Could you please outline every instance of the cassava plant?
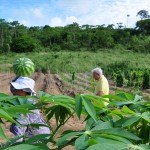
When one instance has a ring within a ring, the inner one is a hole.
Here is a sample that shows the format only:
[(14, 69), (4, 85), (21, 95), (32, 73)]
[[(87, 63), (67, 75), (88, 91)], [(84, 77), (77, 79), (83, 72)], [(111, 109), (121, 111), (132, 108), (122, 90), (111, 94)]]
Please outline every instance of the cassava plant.
[[(106, 95), (102, 97), (95, 96), (87, 94), (82, 94), (78, 95), (74, 98), (68, 96), (60, 95), (51, 95), (40, 91), (37, 96), (31, 97), (36, 100), (37, 104), (31, 104), (27, 102), (25, 97), (7, 96), (9, 95), (0, 94), (1, 110), (0, 117), (10, 122), (15, 122), (14, 118), (20, 113), (26, 114), (31, 110), (37, 108), (42, 110), (40, 111), (46, 115), (47, 123), (53, 116), (56, 121), (56, 128), (52, 127), (49, 122), (47, 126), (51, 129), (51, 135), (38, 135), (29, 139), (22, 143), (17, 143), (16, 140), (21, 137), (16, 137), (10, 140), (5, 134), (1, 127), (0, 134), (7, 141), (7, 143), (1, 145), (1, 149), (12, 150), (24, 148), (26, 149), (34, 149), (38, 150), (47, 149), (60, 149), (60, 150), (69, 145), (73, 145), (77, 150), (100, 150), (98, 149), (109, 150), (115, 149), (118, 150), (146, 150), (150, 149), (150, 102), (144, 100), (142, 96), (128, 94), (130, 93), (120, 92), (116, 93), (116, 95)], [(65, 125), (69, 118), (76, 114), (80, 120), (81, 115), (85, 115), (85, 129), (80, 131), (73, 131), (67, 130), (62, 133), (59, 138), (56, 138), (60, 128)], [(42, 125), (36, 124), (32, 124), (30, 125), (37, 128)], [(108, 106), (104, 105), (104, 101), (108, 103)], [(48, 147), (47, 144), (53, 145), (52, 147)], [(109, 97), (109, 101), (105, 99)], [(44, 137), (49, 137), (45, 140)]]

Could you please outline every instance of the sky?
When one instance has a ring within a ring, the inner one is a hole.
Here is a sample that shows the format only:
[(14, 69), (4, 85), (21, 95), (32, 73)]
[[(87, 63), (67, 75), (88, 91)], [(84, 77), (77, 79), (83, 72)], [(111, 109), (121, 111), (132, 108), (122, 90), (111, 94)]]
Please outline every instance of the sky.
[(29, 27), (34, 26), (43, 26), (48, 25), (52, 27), (61, 26), (65, 26), (74, 22), (78, 23), (80, 26), (85, 24), (92, 25), (103, 25), (108, 26), (106, 25), (114, 24), (117, 28), (118, 23), (122, 23), (125, 27), (135, 27), (135, 23), (141, 19), (136, 14), (141, 10), (146, 10), (150, 13), (150, 0), (0, 0), (0, 19), (4, 19), (9, 22), (18, 21), (19, 23)]

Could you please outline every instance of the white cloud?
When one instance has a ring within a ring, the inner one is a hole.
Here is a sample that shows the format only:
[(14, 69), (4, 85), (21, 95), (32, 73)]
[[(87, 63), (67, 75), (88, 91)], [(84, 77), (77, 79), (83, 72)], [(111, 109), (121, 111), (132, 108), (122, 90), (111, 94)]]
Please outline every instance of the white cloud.
[(43, 18), (44, 16), (42, 12), (39, 8), (34, 8), (36, 9), (32, 9), (32, 12), (35, 17), (39, 18)]
[(58, 0), (58, 5), (61, 9), (66, 11), (67, 12), (73, 13), (75, 15), (85, 14), (89, 12), (91, 8), (91, 4), (96, 0), (91, 1), (89, 0), (71, 0), (73, 1), (69, 0)]
[[(135, 24), (138, 18), (136, 16), (138, 11), (142, 10), (143, 9), (148, 10), (150, 13), (150, 4), (148, 0), (143, 0), (141, 5), (141, 1), (139, 0), (124, 0), (120, 1), (118, 0), (112, 1), (104, 0), (100, 2), (101, 1), (95, 0), (93, 0), (93, 2), (91, 5), (90, 13), (89, 13), (85, 15), (80, 15), (82, 16), (77, 19), (81, 21), (80, 22), (79, 24), (85, 24), (98, 25), (107, 24), (105, 25), (112, 24), (116, 24), (121, 22), (122, 23), (127, 26), (128, 23), (128, 27), (133, 27)], [(131, 16), (127, 17), (127, 15), (128, 14)], [(97, 1), (97, 3), (94, 3), (94, 1), (96, 2)]]
[(62, 19), (58, 17), (55, 17), (50, 20), (50, 24), (52, 27), (57, 26), (63, 26), (64, 24)]
[(77, 18), (73, 16), (68, 16), (70, 17), (66, 17), (64, 20), (58, 17), (55, 17), (51, 19), (49, 25), (53, 27), (56, 26), (64, 26), (68, 24), (72, 24), (74, 22), (78, 22)]
[(68, 16), (70, 17), (66, 17), (65, 22), (67, 24), (72, 24), (74, 22), (78, 22), (78, 19), (77, 18), (73, 16)]
[[(136, 22), (140, 18), (136, 17), (138, 11), (142, 10), (143, 9), (147, 10), (150, 15), (150, 4), (149, 0), (95, 0), (54, 0), (52, 1), (47, 1), (47, 3), (46, 4), (41, 2), (38, 6), (33, 6), (33, 5), (26, 7), (21, 7), (13, 10), (11, 14), (13, 14), (7, 18), (11, 18), (13, 20), (17, 20), (21, 23), (25, 23), (25, 25), (32, 26), (42, 26), (46, 25), (55, 26), (64, 26), (71, 23), (75, 22), (79, 23), (79, 25), (87, 24), (94, 25), (100, 25), (104, 24), (106, 25), (111, 24), (115, 24), (120, 23), (120, 22), (129, 27), (134, 27), (134, 26)], [(10, 9), (2, 9), (6, 11)], [(127, 17), (127, 15), (128, 14), (131, 16)], [(24, 4), (23, 2), (22, 5)]]
[(19, 23), (25, 25), (25, 26), (29, 26), (31, 24), (26, 20), (20, 20)]

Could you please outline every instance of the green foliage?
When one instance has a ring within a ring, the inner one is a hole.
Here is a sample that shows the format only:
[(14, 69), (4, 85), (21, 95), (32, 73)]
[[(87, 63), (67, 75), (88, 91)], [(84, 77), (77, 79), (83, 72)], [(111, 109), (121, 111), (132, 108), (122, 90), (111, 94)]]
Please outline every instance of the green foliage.
[(138, 17), (139, 15), (141, 19), (143, 19), (150, 18), (149, 13), (148, 15), (148, 11), (147, 11), (143, 9), (144, 10), (140, 10), (137, 14)]
[(32, 38), (28, 36), (22, 36), (14, 38), (11, 44), (11, 50), (14, 52), (20, 53), (25, 52), (30, 52), (34, 51), (36, 44), (35, 40)]
[(123, 86), (123, 76), (121, 72), (117, 74), (116, 81), (116, 86), (121, 87)]
[(143, 20), (137, 21), (136, 25), (139, 30), (145, 34), (150, 34), (150, 19), (147, 19)]
[[(137, 13), (141, 18), (146, 20), (141, 20), (136, 22), (136, 28), (127, 28), (123, 27), (122, 23), (118, 23), (118, 29), (115, 29), (113, 24), (109, 25), (106, 27), (103, 25), (95, 25), (97, 26), (85, 25), (79, 26), (77, 22), (63, 27), (51, 27), (47, 25), (43, 27), (37, 27), (39, 26), (31, 27), (27, 27), (21, 24), (17, 21), (10, 22), (6, 22), (4, 19), (0, 19), (0, 38), (1, 36), (0, 43), (0, 53), (7, 52), (26, 52), (37, 51), (35, 52), (44, 51), (60, 51), (64, 50), (79, 51), (80, 49), (84, 49), (90, 51), (96, 52), (101, 48), (113, 50), (111, 49), (129, 49), (132, 51), (138, 51), (143, 52), (147, 51), (147, 47), (145, 41), (150, 32), (149, 31), (149, 16), (147, 10), (142, 10)], [(137, 36), (138, 42), (133, 39)], [(140, 46), (142, 42), (143, 47)], [(141, 48), (146, 50), (140, 50)]]
[(58, 45), (54, 45), (51, 50), (57, 52), (61, 51), (61, 47)]
[(149, 89), (150, 87), (150, 71), (146, 70), (145, 70), (143, 75), (143, 79), (142, 88), (145, 89)]
[[(34, 145), (26, 144), (22, 144), (14, 146), (10, 147), (4, 149), (7, 150), (18, 150), (16, 149), (20, 150), (18, 149), (27, 150), (32, 150), (30, 149), (35, 150), (44, 150), (42, 149), (46, 150), (50, 150), (49, 149), (45, 144), (38, 144)], [(2, 148), (2, 150), (3, 150), (3, 149)]]
[[(27, 106), (28, 101), (25, 101), (25, 97), (20, 97), (8, 96), (4, 94), (0, 94), (0, 99), (1, 103), (3, 103), (2, 107), (3, 109), (7, 108), (7, 113), (11, 116), (15, 117), (19, 113), (25, 114), (31, 111), (27, 111), (27, 107), (30, 110), (39, 108), (47, 117), (47, 121), (51, 119), (52, 115), (56, 120), (56, 129), (52, 128), (50, 123), (48, 126), (51, 130), (51, 134), (39, 135), (32, 137), (25, 142), (21, 143), (16, 143), (17, 138), (11, 139), (5, 144), (1, 145), (1, 149), (9, 149), (7, 150), (20, 149), (49, 149), (45, 144), (50, 144), (56, 146), (56, 149), (61, 149), (69, 145), (74, 145), (77, 150), (85, 149), (89, 149), (89, 150), (102, 148), (104, 150), (112, 150), (112, 148), (119, 149), (150, 149), (149, 141), (150, 143), (150, 130), (149, 126), (150, 120), (150, 115), (149, 110), (150, 102), (144, 100), (142, 96), (136, 95), (132, 95), (128, 93), (123, 92), (119, 92), (114, 95), (106, 95), (102, 97), (84, 94), (78, 95), (74, 98), (68, 96), (62, 95), (50, 95), (41, 91), (40, 90), (37, 97), (31, 97), (37, 100), (37, 104), (28, 104)], [(64, 131), (59, 138), (60, 139), (55, 138), (55, 135), (64, 124), (67, 123), (68, 119), (74, 115), (75, 112), (79, 117), (84, 114), (86, 118), (85, 122), (86, 122), (85, 130), (79, 131)], [(8, 140), (1, 127), (0, 134), (5, 140)], [(5, 119), (11, 122), (14, 121), (6, 117), (1, 113), (0, 117), (5, 117)], [(104, 102), (108, 101), (109, 105), (105, 106)], [(32, 127), (41, 126), (40, 124), (36, 124)], [(43, 137), (49, 137), (44, 140)], [(17, 111), (17, 108), (21, 108), (21, 109)], [(104, 98), (109, 98), (109, 101)], [(7, 103), (13, 101), (13, 103)], [(17, 102), (21, 101), (21, 103), (17, 103)]]

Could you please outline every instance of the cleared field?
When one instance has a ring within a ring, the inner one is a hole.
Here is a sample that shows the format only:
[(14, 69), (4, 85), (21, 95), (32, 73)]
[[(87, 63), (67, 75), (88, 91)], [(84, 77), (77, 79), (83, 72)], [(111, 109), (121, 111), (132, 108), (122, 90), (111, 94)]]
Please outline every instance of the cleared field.
[(133, 67), (133, 69), (138, 67), (143, 69), (146, 68), (150, 69), (150, 54), (138, 53), (134, 53), (131, 51), (125, 51), (113, 50), (109, 50), (105, 50), (96, 52), (97, 53), (89, 52), (67, 52), (67, 51), (43, 53), (20, 53), (22, 54), (15, 53), (1, 54), (0, 59), (1, 60), (0, 65), (0, 72), (5, 72), (7, 71), (12, 72), (11, 68), (12, 64), (16, 59), (17, 58), (22, 57), (26, 57), (31, 59), (35, 64), (36, 70), (41, 70), (44, 72), (48, 72), (46, 71), (51, 70), (51, 73), (59, 74), (63, 72), (66, 73), (74, 73), (72, 72), (81, 73), (86, 73), (84, 72), (90, 73), (91, 69), (92, 69), (98, 66), (104, 68), (105, 68), (109, 65), (114, 63), (118, 63), (126, 61)]

